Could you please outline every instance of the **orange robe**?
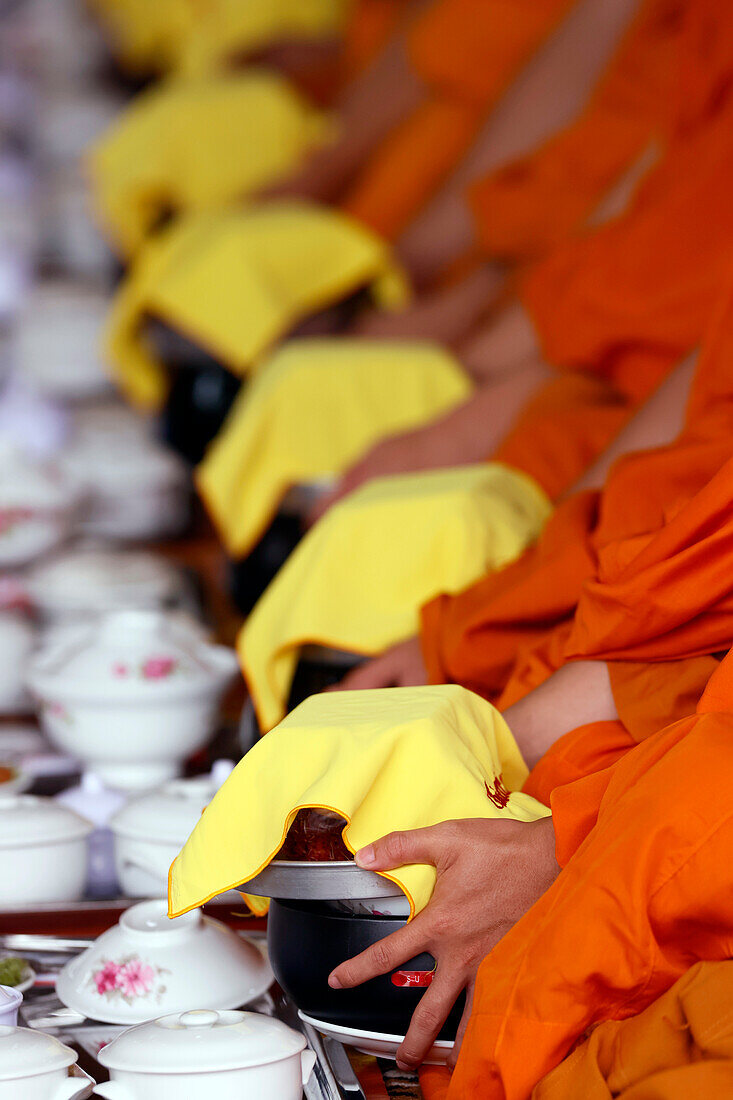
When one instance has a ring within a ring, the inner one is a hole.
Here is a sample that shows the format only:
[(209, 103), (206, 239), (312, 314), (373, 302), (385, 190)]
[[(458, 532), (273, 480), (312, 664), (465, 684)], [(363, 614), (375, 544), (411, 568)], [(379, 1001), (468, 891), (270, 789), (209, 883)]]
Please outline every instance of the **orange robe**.
[(536, 150), (500, 168), (468, 189), (481, 250), (490, 257), (515, 261), (536, 258), (578, 231), (604, 196), (653, 142), (660, 142), (669, 134), (673, 113), (672, 104), (674, 80), (679, 70), (680, 43), (686, 30), (687, 0), (645, 0), (579, 117)]
[(343, 204), (347, 211), (388, 238), (394, 239), (424, 205), (465, 155), (486, 117), (511, 81), (578, 0), (434, 0), (426, 13), (418, 18), (409, 35), (410, 58), (414, 69), (429, 91), (423, 104), (387, 137), (362, 171)]
[[(604, 1019), (622, 1019), (639, 1012), (673, 984), (695, 961), (729, 958), (733, 949), (733, 890), (726, 878), (733, 854), (733, 805), (729, 796), (733, 779), (733, 654), (721, 663), (694, 715), (669, 726), (623, 755), (614, 765), (552, 792), (558, 859), (564, 869), (553, 886), (489, 955), (480, 968), (473, 1012), (457, 1069), (447, 1094), (450, 1100), (518, 1100), (528, 1097), (535, 1083), (560, 1061), (587, 1028)], [(733, 501), (733, 466), (721, 487)]]
[[(627, 456), (613, 466), (603, 492), (579, 494), (558, 507), (537, 545), (510, 567), (487, 577), (455, 597), (440, 596), (422, 609), (422, 645), (431, 682), (459, 682), (505, 708), (540, 684), (569, 658), (606, 657), (628, 661), (671, 660), (712, 653), (710, 636), (684, 651), (668, 646), (661, 627), (642, 650), (641, 637), (630, 610), (634, 601), (645, 609), (652, 577), (647, 571), (634, 587), (631, 579), (648, 567), (664, 582), (679, 560), (674, 557), (672, 540), (678, 536), (684, 563), (686, 540), (694, 536), (694, 529), (669, 522), (678, 513), (689, 519), (691, 503), (733, 452), (733, 283), (726, 279), (696, 369), (683, 432), (673, 445)], [(607, 622), (592, 600), (610, 600), (609, 592), (627, 600), (622, 609), (611, 604), (637, 641), (634, 649), (624, 635), (601, 637), (599, 624)], [(649, 615), (646, 629), (665, 621), (662, 608)], [(593, 651), (592, 639), (610, 643), (605, 650)], [(680, 606), (681, 620), (689, 613), (690, 599)], [(626, 676), (631, 693), (639, 683)], [(627, 588), (610, 587), (611, 578)], [(675, 592), (671, 602), (676, 606), (680, 596)], [(693, 603), (701, 594), (690, 594)]]

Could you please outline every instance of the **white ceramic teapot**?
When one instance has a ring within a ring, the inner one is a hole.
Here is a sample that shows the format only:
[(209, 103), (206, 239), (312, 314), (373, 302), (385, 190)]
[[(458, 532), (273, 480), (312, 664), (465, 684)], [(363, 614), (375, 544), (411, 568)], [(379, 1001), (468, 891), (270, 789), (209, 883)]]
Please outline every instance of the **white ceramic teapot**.
[(111, 1100), (193, 1100), (264, 1100), (300, 1100), (315, 1063), (315, 1055), (309, 1050), (304, 1037), (281, 1022), (259, 1014), (237, 1011), (189, 1011), (178, 1015), (169, 1015), (128, 1030), (117, 1037), (100, 1052), (99, 1061), (110, 1070), (111, 1082), (96, 1086), (95, 1095)]

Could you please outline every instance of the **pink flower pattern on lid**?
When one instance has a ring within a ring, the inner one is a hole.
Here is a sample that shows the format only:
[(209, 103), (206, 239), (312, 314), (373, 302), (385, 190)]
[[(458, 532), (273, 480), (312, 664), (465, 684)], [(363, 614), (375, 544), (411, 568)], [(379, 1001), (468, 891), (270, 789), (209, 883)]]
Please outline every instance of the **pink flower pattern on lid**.
[(102, 959), (100, 967), (92, 973), (90, 980), (99, 996), (103, 996), (108, 1000), (121, 999), (130, 1004), (139, 999), (154, 997), (159, 1002), (167, 987), (158, 980), (168, 971), (145, 962), (136, 955), (130, 955), (119, 961)]
[(142, 674), (145, 679), (163, 679), (168, 677), (176, 671), (178, 663), (174, 658), (163, 656), (149, 657), (144, 663), (142, 667)]

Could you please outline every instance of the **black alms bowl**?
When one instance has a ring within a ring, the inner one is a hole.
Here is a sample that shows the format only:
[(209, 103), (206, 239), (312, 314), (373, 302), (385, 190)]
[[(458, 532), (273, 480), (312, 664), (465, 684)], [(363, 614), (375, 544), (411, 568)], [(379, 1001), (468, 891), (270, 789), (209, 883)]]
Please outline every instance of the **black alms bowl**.
[[(334, 968), (404, 925), (407, 918), (386, 916), (360, 916), (338, 913), (321, 902), (272, 900), (268, 919), (268, 947), (270, 960), (276, 979), (284, 991), (304, 1013), (315, 1018), (355, 1029), (402, 1035), (406, 1032), (413, 1012), (430, 983), (435, 960), (428, 954), (422, 954), (399, 967), (397, 971), (370, 981), (353, 990), (333, 990), (328, 984), (328, 976)], [(463, 995), (456, 1004), (439, 1038), (453, 1041), (463, 1008)]]

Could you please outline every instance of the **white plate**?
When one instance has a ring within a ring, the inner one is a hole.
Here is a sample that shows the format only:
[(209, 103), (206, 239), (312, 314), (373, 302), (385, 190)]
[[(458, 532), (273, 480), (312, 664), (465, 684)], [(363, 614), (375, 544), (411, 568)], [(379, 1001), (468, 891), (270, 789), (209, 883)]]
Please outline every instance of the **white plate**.
[[(329, 1023), (309, 1016), (299, 1011), (298, 1016), (322, 1034), (354, 1048), (365, 1054), (377, 1057), (395, 1059), (397, 1051), (405, 1036), (357, 1030)], [(445, 1065), (448, 1056), (454, 1045), (451, 1041), (438, 1041), (434, 1044), (425, 1060), (424, 1064), (435, 1065)]]

